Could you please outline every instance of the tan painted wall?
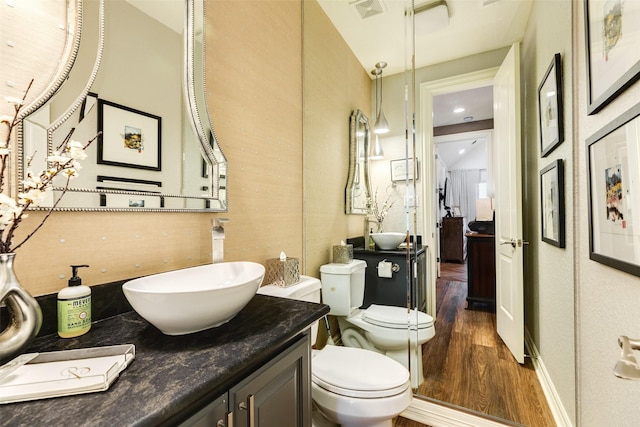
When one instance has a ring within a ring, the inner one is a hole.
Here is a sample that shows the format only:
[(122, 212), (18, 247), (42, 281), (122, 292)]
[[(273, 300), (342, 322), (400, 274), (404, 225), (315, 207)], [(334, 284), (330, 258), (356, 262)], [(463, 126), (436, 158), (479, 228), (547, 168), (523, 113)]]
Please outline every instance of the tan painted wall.
[(305, 249), (308, 275), (319, 277), (319, 266), (331, 262), (331, 247), (349, 237), (362, 236), (364, 229), (364, 215), (345, 215), (344, 210), (349, 153), (349, 117), (353, 109), (360, 109), (367, 115), (371, 108), (371, 79), (315, 1), (304, 1), (304, 193), (305, 215)]
[[(346, 182), (348, 151), (348, 118), (353, 108), (370, 111), (370, 79), (314, 1), (305, 1), (305, 51), (314, 53), (305, 55), (304, 155), (303, 150), (303, 118), (302, 1), (207, 1), (207, 89), (211, 114), (222, 149), (229, 162), (229, 212), (221, 214), (56, 212), (34, 238), (18, 251), (16, 270), (21, 283), (35, 295), (54, 293), (67, 284), (71, 264), (90, 264), (81, 274), (85, 284), (92, 285), (211, 262), (210, 221), (217, 216), (231, 218), (226, 226), (225, 259), (262, 262), (283, 252), (289, 256), (300, 257), (307, 274), (318, 276), (319, 266), (330, 261), (331, 246), (348, 237), (362, 234), (363, 217), (344, 215), (344, 186)], [(31, 229), (44, 215), (33, 211), (19, 230), (24, 233)]]
[[(262, 262), (285, 251), (289, 256), (303, 257), (302, 156), (302, 4), (298, 1), (207, 2), (207, 42), (211, 48), (207, 49), (209, 105), (221, 146), (229, 161), (229, 213), (221, 214), (56, 212), (34, 238), (18, 251), (15, 268), (20, 281), (34, 295), (54, 293), (67, 284), (71, 264), (90, 264), (90, 268), (81, 273), (85, 284), (91, 285), (210, 262), (211, 252), (210, 222), (214, 216), (225, 216), (231, 220), (226, 227), (225, 255), (227, 260), (247, 260)], [(33, 212), (20, 229), (24, 234), (43, 217), (42, 212)]]

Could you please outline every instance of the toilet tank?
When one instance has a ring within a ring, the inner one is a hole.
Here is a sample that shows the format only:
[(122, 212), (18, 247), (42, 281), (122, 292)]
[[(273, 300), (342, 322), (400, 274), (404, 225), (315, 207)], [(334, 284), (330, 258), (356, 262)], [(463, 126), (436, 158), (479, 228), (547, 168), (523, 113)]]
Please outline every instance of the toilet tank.
[(354, 260), (347, 264), (341, 264), (337, 263), (327, 264), (320, 267), (322, 287), (322, 302), (330, 307), (330, 314), (337, 316), (347, 316), (362, 305), (364, 299), (365, 277), (366, 262), (362, 260)]
[[(261, 286), (256, 293), (260, 294), (305, 301), (317, 303), (321, 303), (321, 283), (319, 279), (307, 276), (301, 275), (298, 283), (287, 287), (283, 287), (275, 285), (269, 285)], [(318, 320), (310, 326), (311, 330), (311, 342), (313, 345), (316, 341), (318, 327)]]

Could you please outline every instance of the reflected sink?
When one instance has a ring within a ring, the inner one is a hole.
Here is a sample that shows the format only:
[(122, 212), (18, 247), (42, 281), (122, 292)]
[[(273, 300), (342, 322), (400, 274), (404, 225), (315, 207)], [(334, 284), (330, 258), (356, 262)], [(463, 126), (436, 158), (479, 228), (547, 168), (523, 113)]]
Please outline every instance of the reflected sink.
[(200, 331), (222, 325), (232, 319), (255, 295), (264, 277), (265, 269), (261, 264), (250, 262), (225, 262), (188, 268), (143, 277), (126, 282), (122, 288), (127, 299), (137, 313), (167, 335), (182, 335)]
[(388, 250), (395, 249), (402, 243), (406, 240), (406, 233), (390, 232), (383, 232), (381, 233), (372, 233), (370, 234), (376, 244), (380, 249), (384, 250)]

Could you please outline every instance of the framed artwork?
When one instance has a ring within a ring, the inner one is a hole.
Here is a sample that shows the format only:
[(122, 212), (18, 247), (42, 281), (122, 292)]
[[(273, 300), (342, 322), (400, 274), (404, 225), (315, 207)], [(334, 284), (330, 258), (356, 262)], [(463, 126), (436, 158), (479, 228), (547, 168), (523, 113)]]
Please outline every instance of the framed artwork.
[(564, 171), (563, 160), (558, 159), (540, 171), (541, 199), (541, 219), (542, 241), (561, 248), (565, 248), (565, 214), (564, 191)]
[(596, 113), (610, 102), (640, 77), (640, 50), (637, 46), (640, 42), (640, 2), (636, 1), (612, 0), (584, 0), (585, 18), (587, 73), (587, 83), (588, 114)]
[(556, 53), (543, 78), (538, 88), (538, 99), (539, 121), (541, 144), (541, 156), (545, 157), (564, 141), (563, 115), (562, 86), (561, 54)]
[(589, 206), (589, 233), (590, 259), (640, 277), (640, 197), (640, 119), (640, 103), (586, 140)]
[(102, 164), (155, 171), (161, 171), (161, 118), (157, 116), (107, 101), (98, 99), (98, 129), (101, 133), (98, 138), (98, 164)]
[(391, 173), (391, 181), (403, 181), (407, 179), (411, 180), (415, 178), (417, 181), (418, 177), (418, 161), (412, 158), (410, 159), (404, 159), (394, 160), (390, 161)]
[(106, 185), (96, 187), (100, 191), (100, 206), (114, 208), (160, 208), (164, 207), (164, 198), (158, 189), (162, 187), (162, 182), (146, 180), (99, 175), (96, 180)]

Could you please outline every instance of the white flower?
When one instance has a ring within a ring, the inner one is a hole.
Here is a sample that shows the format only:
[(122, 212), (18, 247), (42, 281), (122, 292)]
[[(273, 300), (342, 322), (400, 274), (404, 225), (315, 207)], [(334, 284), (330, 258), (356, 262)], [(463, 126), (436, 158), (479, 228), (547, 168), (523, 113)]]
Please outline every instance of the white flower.
[(4, 211), (9, 209), (7, 208), (16, 208), (16, 202), (14, 199), (10, 197), (5, 194), (0, 194), (0, 210)]
[(32, 188), (25, 193), (19, 193), (18, 198), (19, 196), (20, 204), (25, 204), (30, 203), (37, 206), (46, 198), (46, 192), (40, 189), (36, 188)]
[(7, 156), (10, 154), (10, 150), (7, 148), (0, 147), (0, 156), (4, 155)]
[(65, 149), (65, 155), (70, 158), (76, 160), (83, 160), (87, 158), (87, 154), (85, 151), (83, 144), (77, 141), (71, 140), (67, 145)]
[(58, 153), (54, 153), (53, 155), (47, 157), (47, 162), (59, 165), (64, 165), (68, 162), (69, 162), (70, 158), (59, 154)]
[(79, 174), (75, 168), (67, 168), (64, 170), (64, 174), (71, 178), (74, 178), (79, 176)]

